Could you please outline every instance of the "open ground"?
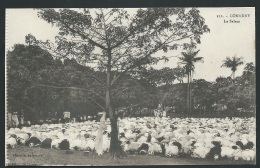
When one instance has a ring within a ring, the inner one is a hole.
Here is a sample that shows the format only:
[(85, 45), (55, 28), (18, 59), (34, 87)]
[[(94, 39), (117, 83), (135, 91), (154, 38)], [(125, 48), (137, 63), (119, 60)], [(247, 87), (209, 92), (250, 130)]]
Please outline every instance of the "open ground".
[(85, 156), (83, 151), (75, 151), (71, 154), (66, 154), (66, 151), (53, 149), (45, 149), (38, 147), (32, 148), (20, 146), (14, 149), (8, 149), (7, 158), (9, 161), (8, 165), (67, 165), (65, 166), (72, 165), (100, 166), (123, 165), (182, 165), (242, 165), (240, 164), (247, 165), (251, 165), (256, 162), (240, 161), (228, 160), (224, 159), (216, 160), (201, 159), (185, 158), (170, 158), (159, 156), (135, 155), (128, 155), (128, 158), (119, 159), (115, 160), (110, 158), (109, 154), (106, 154), (99, 156), (92, 154)]

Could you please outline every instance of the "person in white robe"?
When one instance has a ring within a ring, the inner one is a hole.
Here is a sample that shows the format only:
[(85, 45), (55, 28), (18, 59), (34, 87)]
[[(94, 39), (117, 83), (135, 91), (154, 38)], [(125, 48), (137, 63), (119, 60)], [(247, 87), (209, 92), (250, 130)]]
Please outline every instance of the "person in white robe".
[(100, 120), (100, 125), (98, 130), (97, 135), (95, 139), (95, 150), (98, 155), (102, 155), (104, 150), (102, 149), (104, 148), (103, 143), (103, 132), (105, 131), (106, 127), (105, 119), (106, 117), (106, 112), (100, 112), (99, 114), (103, 115), (102, 116)]
[(24, 124), (24, 112), (22, 110), (20, 118), (20, 125), (23, 126)]
[(12, 123), (13, 127), (17, 128), (15, 127), (18, 127), (19, 123), (18, 117), (18, 113), (16, 112), (14, 112), (12, 116), (12, 121), (13, 125)]
[(167, 114), (165, 109), (163, 112), (163, 117), (166, 117), (166, 113)]

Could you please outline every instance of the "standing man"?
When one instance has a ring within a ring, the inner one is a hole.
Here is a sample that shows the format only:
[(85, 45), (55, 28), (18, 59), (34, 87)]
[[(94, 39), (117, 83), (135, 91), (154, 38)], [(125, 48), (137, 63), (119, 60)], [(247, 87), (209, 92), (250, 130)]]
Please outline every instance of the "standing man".
[(18, 117), (18, 113), (17, 112), (13, 112), (12, 119), (12, 126), (16, 128), (17, 126), (18, 128), (19, 122)]
[(105, 122), (106, 120), (106, 112), (101, 112), (99, 113), (98, 114), (98, 115), (102, 115), (101, 120), (100, 118), (100, 123), (99, 128), (97, 132), (97, 135), (95, 139), (95, 150), (98, 155), (102, 155), (104, 153), (103, 136), (103, 132), (105, 131), (106, 127), (107, 127)]
[(67, 121), (69, 124), (70, 120), (70, 112), (67, 112)]
[(83, 118), (84, 117), (80, 116), (80, 122), (83, 122)]
[(54, 115), (53, 119), (54, 118), (53, 122), (55, 123), (53, 124), (58, 124), (58, 113), (56, 112), (55, 111)]
[(7, 121), (8, 125), (7, 124), (8, 128), (9, 129), (13, 126), (12, 123), (12, 113), (10, 112), (8, 112), (7, 117), (8, 121), (7, 119), (8, 123)]
[(63, 112), (63, 115), (64, 123), (66, 123), (67, 113), (65, 112), (67, 111)]
[(166, 117), (166, 113), (167, 114), (165, 109), (164, 111), (163, 109), (163, 117)]
[(65, 123), (71, 122), (70, 121), (70, 112), (65, 111), (64, 113), (63, 111), (63, 117), (65, 121)]
[(55, 112), (54, 117), (56, 119), (58, 119), (58, 114), (59, 113)]
[(22, 110), (20, 114), (20, 125), (23, 126), (24, 126), (24, 111)]

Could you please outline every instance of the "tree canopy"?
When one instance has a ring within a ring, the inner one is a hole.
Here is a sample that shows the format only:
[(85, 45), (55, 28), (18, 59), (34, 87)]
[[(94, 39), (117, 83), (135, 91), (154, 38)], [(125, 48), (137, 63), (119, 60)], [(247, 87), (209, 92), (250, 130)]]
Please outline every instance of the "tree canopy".
[(235, 73), (237, 69), (237, 67), (243, 64), (244, 62), (241, 60), (244, 58), (240, 57), (239, 58), (235, 56), (231, 58), (229, 57), (227, 57), (224, 61), (223, 59), (223, 64), (220, 66), (223, 67), (230, 68), (232, 72), (233, 78), (234, 80), (235, 78)]
[[(141, 68), (145, 68), (149, 65), (158, 63), (161, 60), (168, 60), (164, 57), (155, 55), (156, 52), (162, 50), (166, 52), (169, 50), (176, 50), (179, 46), (186, 48), (188, 44), (180, 41), (186, 39), (194, 39), (196, 43), (200, 43), (200, 36), (209, 31), (209, 29), (205, 22), (204, 18), (199, 14), (199, 10), (195, 8), (157, 8), (137, 9), (135, 14), (130, 15), (126, 9), (105, 9), (101, 8), (97, 9), (87, 9), (62, 9), (58, 10), (54, 9), (41, 9), (37, 12), (39, 17), (49, 23), (59, 28), (59, 35), (56, 36), (55, 45), (49, 41), (44, 42), (35, 38), (34, 36), (28, 35), (26, 39), (30, 45), (37, 45), (47, 50), (52, 54), (61, 59), (68, 58), (73, 58), (83, 66), (90, 63), (95, 65), (93, 67), (106, 74), (106, 77), (101, 79), (92, 72), (86, 71), (105, 89), (105, 94), (101, 94), (100, 97), (104, 96), (104, 104), (103, 108), (109, 115), (111, 122), (111, 137), (110, 152), (113, 157), (117, 157), (125, 155), (120, 146), (118, 139), (117, 121), (111, 97), (112, 90), (120, 80), (133, 70), (137, 70)], [(102, 107), (102, 103), (98, 106)]]

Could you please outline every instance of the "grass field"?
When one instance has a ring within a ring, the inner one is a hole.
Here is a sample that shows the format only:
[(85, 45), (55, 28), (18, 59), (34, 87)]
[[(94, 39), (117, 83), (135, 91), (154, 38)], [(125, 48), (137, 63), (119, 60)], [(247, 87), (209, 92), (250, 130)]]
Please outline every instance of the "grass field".
[(105, 154), (101, 156), (99, 156), (92, 154), (88, 156), (84, 155), (83, 151), (75, 151), (71, 154), (66, 154), (66, 151), (59, 150), (53, 149), (45, 149), (37, 147), (33, 148), (25, 147), (21, 146), (14, 149), (8, 149), (7, 154), (8, 161), (8, 165), (68, 165), (97, 165), (101, 166), (112, 165), (229, 165), (233, 164), (237, 165), (244, 164), (254, 164), (254, 162), (247, 162), (228, 160), (216, 160), (218, 161), (212, 160), (203, 159), (181, 158), (168, 158), (160, 156), (133, 155), (129, 155), (128, 158), (120, 159), (115, 160), (110, 158), (109, 154)]

